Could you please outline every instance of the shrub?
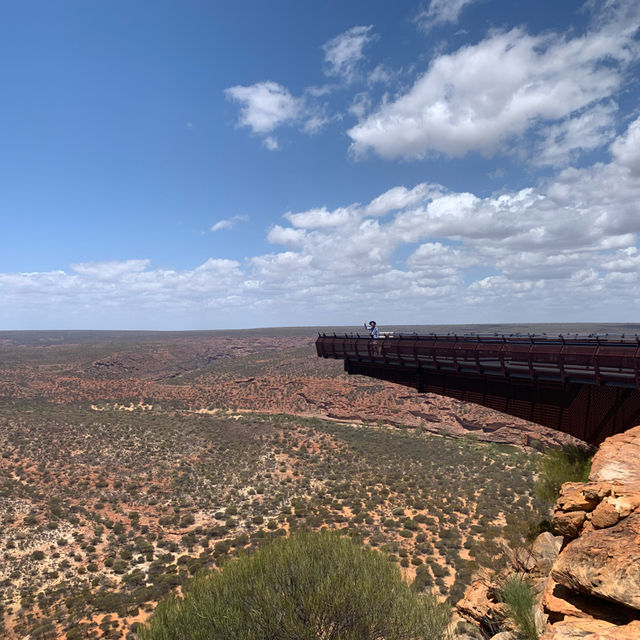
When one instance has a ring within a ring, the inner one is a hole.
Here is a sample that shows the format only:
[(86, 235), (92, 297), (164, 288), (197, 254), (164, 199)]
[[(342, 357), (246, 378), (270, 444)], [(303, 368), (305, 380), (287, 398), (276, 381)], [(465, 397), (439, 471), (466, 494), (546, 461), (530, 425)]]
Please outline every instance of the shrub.
[(366, 640), (383, 637), (387, 640), (436, 640), (443, 637), (449, 620), (449, 607), (430, 597), (419, 596), (402, 581), (399, 569), (378, 552), (363, 547), (352, 540), (333, 533), (303, 533), (271, 542), (252, 555), (244, 555), (227, 563), (221, 572), (198, 575), (190, 584), (185, 599), (172, 597), (160, 604), (149, 624), (138, 629), (141, 640), (165, 640), (185, 638), (192, 640), (254, 640), (295, 638), (301, 640), (309, 640), (320, 637)]
[(571, 445), (567, 445), (560, 449), (550, 449), (540, 458), (539, 469), (540, 474), (536, 486), (536, 491), (539, 497), (551, 503), (555, 502), (559, 494), (562, 484), (569, 481), (582, 482), (587, 481), (591, 464), (591, 454), (587, 448)]
[(500, 600), (506, 604), (506, 611), (507, 615), (515, 625), (518, 631), (528, 640), (538, 640), (538, 636), (535, 625), (534, 602), (534, 593), (531, 585), (526, 579), (521, 576), (516, 574), (512, 574), (506, 578), (498, 595)]
[(416, 574), (412, 587), (416, 590), (420, 592), (433, 585), (433, 579), (429, 570), (425, 565), (421, 565), (417, 567)]

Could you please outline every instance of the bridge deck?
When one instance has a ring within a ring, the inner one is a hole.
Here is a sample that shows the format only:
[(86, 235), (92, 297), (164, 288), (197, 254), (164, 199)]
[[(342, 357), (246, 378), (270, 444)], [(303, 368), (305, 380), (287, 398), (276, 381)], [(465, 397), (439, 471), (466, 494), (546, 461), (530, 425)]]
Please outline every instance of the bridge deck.
[(639, 336), (583, 335), (557, 336), (535, 335), (422, 335), (410, 334), (388, 335), (374, 341), (367, 336), (321, 334), (315, 343), (319, 357), (344, 359), (346, 371), (370, 376), (477, 403), (566, 432), (594, 444), (611, 434), (626, 429), (640, 421), (640, 340)]

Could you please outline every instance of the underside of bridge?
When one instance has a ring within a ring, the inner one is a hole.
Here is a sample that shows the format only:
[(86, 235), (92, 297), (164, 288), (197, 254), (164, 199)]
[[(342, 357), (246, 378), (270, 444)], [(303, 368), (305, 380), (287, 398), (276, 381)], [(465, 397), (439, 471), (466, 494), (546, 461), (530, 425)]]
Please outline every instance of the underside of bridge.
[(423, 393), (432, 393), (474, 403), (570, 434), (592, 445), (598, 445), (606, 438), (640, 423), (640, 393), (636, 389), (579, 384), (521, 380), (441, 371), (409, 370), (405, 368), (354, 362), (345, 360), (345, 370), (350, 374), (359, 374), (412, 387)]
[(640, 423), (640, 340), (637, 336), (630, 338), (577, 337), (573, 338), (538, 336), (517, 337), (434, 335), (402, 335), (375, 340), (355, 335), (329, 336), (322, 334), (316, 342), (318, 357), (343, 359), (345, 371), (409, 386), (423, 393), (433, 393), (477, 404), (569, 434), (593, 445), (598, 445), (606, 438)]

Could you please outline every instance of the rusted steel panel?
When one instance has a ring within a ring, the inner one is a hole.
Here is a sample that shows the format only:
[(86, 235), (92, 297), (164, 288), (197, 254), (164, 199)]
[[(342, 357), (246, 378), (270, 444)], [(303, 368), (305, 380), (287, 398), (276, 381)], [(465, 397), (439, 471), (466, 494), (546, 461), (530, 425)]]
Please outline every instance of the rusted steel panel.
[(640, 422), (640, 342), (638, 338), (606, 337), (493, 336), (413, 335), (372, 340), (367, 337), (320, 335), (316, 343), (318, 357), (344, 359), (346, 372), (378, 378), (413, 387), (422, 392), (430, 392), (476, 403), (571, 434), (592, 444), (597, 444), (610, 435), (624, 430)]
[(351, 358), (360, 362), (381, 360), (402, 366), (471, 371), (481, 374), (492, 373), (502, 375), (556, 380), (560, 382), (577, 381), (583, 383), (627, 386), (634, 385), (638, 386), (640, 350), (636, 342), (618, 343), (605, 343), (601, 341), (582, 339), (578, 343), (551, 338), (513, 338), (491, 339), (462, 337), (457, 340), (449, 336), (431, 336), (387, 338), (373, 341), (365, 337), (323, 336), (318, 337), (317, 346), (318, 355), (322, 357)]

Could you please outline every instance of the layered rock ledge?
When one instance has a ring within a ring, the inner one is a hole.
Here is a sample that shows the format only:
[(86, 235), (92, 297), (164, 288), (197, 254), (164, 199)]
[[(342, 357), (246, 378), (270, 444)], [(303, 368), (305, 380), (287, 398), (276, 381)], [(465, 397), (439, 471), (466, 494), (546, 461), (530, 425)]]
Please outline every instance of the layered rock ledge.
[(612, 437), (604, 442), (594, 457), (588, 483), (565, 483), (556, 504), (552, 522), (556, 532), (564, 536), (562, 549), (553, 565), (545, 587), (542, 604), (549, 621), (543, 640), (560, 640), (575, 638), (589, 640), (640, 639), (640, 426)]
[[(640, 640), (640, 426), (606, 440), (594, 456), (588, 483), (565, 483), (555, 506), (552, 523), (557, 537), (545, 532), (534, 542), (528, 563), (517, 562), (517, 566), (526, 572), (540, 598), (536, 618), (541, 640)], [(495, 595), (495, 585), (480, 580), (473, 583), (457, 606), (458, 611), (466, 620), (474, 620), (487, 636), (509, 625)]]

